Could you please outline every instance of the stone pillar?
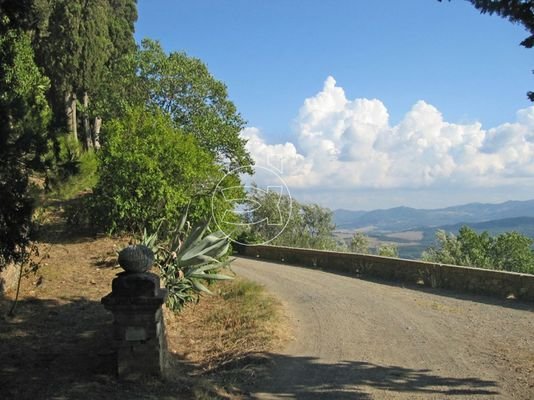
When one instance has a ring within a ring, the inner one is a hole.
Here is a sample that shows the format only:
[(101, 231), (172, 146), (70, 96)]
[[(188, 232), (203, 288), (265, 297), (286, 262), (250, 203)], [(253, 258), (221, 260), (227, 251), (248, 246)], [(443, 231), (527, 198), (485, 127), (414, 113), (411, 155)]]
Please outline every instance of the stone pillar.
[(112, 283), (112, 292), (100, 300), (105, 308), (113, 313), (114, 318), (113, 327), (114, 346), (116, 351), (117, 361), (117, 373), (119, 378), (129, 380), (138, 379), (143, 376), (155, 376), (162, 377), (165, 363), (166, 343), (162, 313), (162, 307), (167, 295), (167, 291), (160, 288), (160, 280), (158, 276), (147, 271), (153, 263), (154, 257), (152, 252), (144, 246), (129, 246), (119, 253), (119, 262), (126, 272), (119, 273)]

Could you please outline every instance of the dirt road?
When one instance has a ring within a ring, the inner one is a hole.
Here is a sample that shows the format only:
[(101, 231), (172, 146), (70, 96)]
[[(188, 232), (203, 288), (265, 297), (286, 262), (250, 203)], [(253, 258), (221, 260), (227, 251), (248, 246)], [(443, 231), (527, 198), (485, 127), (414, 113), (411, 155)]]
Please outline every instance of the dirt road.
[(236, 273), (264, 285), (285, 303), (293, 328), (294, 339), (279, 353), (270, 355), (272, 364), (266, 376), (249, 389), (251, 397), (263, 399), (457, 399), (534, 399), (534, 309), (532, 305), (457, 294), (438, 290), (423, 290), (367, 281), (304, 268), (264, 262), (252, 259), (238, 258), (232, 265)]

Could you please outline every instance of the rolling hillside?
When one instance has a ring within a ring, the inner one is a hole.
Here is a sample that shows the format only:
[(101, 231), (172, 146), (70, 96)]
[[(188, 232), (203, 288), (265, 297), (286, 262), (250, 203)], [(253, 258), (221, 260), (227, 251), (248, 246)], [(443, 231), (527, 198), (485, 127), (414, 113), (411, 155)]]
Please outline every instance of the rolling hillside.
[(504, 203), (496, 204), (473, 203), (439, 209), (418, 209), (406, 207), (399, 207), (388, 209), (363, 212), (359, 211), (339, 210), (334, 210), (334, 222), (338, 229), (349, 229), (354, 230), (366, 228), (370, 231), (385, 232), (396, 232), (417, 229), (423, 227), (436, 227), (460, 224), (470, 224), (505, 219), (524, 217), (534, 217), (534, 200), (526, 201), (509, 201)]
[(404, 258), (419, 258), (422, 251), (434, 244), (436, 230), (441, 229), (456, 234), (463, 225), (467, 225), (478, 232), (487, 231), (492, 235), (496, 235), (509, 231), (516, 231), (527, 236), (534, 238), (534, 200), (527, 201), (510, 201), (499, 204), (492, 204), (474, 203), (439, 209), (431, 210), (400, 207), (385, 210), (359, 211), (338, 210), (334, 211), (334, 219), (337, 229), (344, 232), (343, 236), (350, 237), (349, 232), (359, 230), (374, 239), (374, 243), (386, 242), (396, 244), (399, 249), (400, 256)]

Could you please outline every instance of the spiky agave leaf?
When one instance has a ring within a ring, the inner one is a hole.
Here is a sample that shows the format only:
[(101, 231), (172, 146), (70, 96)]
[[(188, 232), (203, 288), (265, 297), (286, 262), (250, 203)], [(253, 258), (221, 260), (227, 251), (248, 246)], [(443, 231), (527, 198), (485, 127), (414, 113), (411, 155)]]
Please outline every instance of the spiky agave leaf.
[(192, 280), (192, 285), (193, 283), (194, 288), (200, 292), (208, 293), (209, 294), (213, 294), (208, 288), (201, 283), (196, 280)]
[(197, 225), (193, 228), (191, 232), (185, 240), (182, 247), (183, 249), (187, 249), (201, 240), (202, 237), (205, 233), (208, 227), (208, 223), (204, 222)]
[(202, 282), (208, 282), (233, 279), (233, 277), (217, 273), (220, 269), (229, 265), (232, 260), (219, 261), (228, 251), (230, 245), (228, 236), (220, 231), (213, 232), (206, 234), (208, 230), (208, 223), (204, 222), (196, 225), (182, 242), (182, 237), (186, 233), (182, 231), (187, 219), (183, 215), (168, 245), (161, 247), (159, 264), (165, 284), (169, 291), (168, 306), (175, 311), (180, 311), (186, 302), (198, 301), (200, 293), (213, 294)]
[(190, 249), (185, 249), (183, 253), (180, 254), (180, 260), (185, 262), (193, 258), (201, 256), (207, 256), (212, 257), (218, 254), (220, 254), (221, 250), (225, 248), (228, 244), (226, 239), (218, 239), (218, 241), (212, 244), (207, 241), (201, 241), (195, 246)]
[(189, 275), (191, 278), (198, 279), (204, 279), (209, 281), (212, 280), (233, 280), (233, 277), (227, 275), (221, 274), (208, 274), (201, 272), (203, 273), (193, 273)]

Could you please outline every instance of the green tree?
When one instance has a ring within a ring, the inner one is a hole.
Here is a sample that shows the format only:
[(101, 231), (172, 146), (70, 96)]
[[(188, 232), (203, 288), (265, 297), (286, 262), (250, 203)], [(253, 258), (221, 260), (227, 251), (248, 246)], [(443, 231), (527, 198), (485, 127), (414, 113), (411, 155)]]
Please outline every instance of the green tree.
[(423, 254), (423, 259), (430, 261), (448, 264), (467, 266), (475, 266), (481, 268), (493, 268), (493, 260), (490, 255), (490, 250), (493, 245), (493, 240), (486, 231), (479, 234), (472, 229), (466, 226), (462, 226), (459, 231), (458, 235), (449, 234), (443, 230), (439, 230), (436, 234), (436, 246), (426, 250)]
[(332, 233), (334, 226), (332, 222), (332, 214), (330, 210), (315, 204), (307, 205), (301, 204), (288, 196), (275, 191), (261, 189), (254, 185), (252, 190), (248, 192), (248, 201), (245, 216), (245, 220), (251, 231), (247, 233), (258, 242), (268, 242), (274, 245), (278, 245), (319, 249), (336, 249), (337, 245), (333, 238)]
[(380, 246), (379, 245), (378, 251), (379, 252), (377, 252), (379, 256), (392, 257), (398, 258), (399, 256), (398, 248), (396, 245), (392, 244), (384, 244)]
[(424, 252), (422, 258), (427, 261), (456, 265), (470, 266), (482, 268), (533, 273), (534, 269), (534, 254), (532, 248), (533, 240), (516, 232), (507, 232), (492, 238), (486, 231), (479, 234), (465, 226), (460, 229), (458, 236), (447, 233), (441, 230), (436, 233), (437, 242), (435, 246), (428, 249)]
[(90, 98), (97, 102), (105, 100), (98, 97), (106, 94), (105, 85), (108, 77), (123, 53), (135, 50), (133, 35), (133, 24), (137, 16), (134, 0), (51, 0), (40, 7), (41, 31), (34, 39), (38, 57), (38, 62), (52, 82), (50, 98), (55, 118), (55, 124), (60, 128), (66, 126), (77, 140), (78, 134), (77, 130), (79, 123), (83, 129), (86, 147), (91, 147), (95, 141), (94, 130), (99, 128), (98, 120), (90, 121), (96, 114), (91, 112)]
[(20, 21), (12, 20), (8, 15), (12, 10), (5, 11), (2, 4), (0, 11), (0, 269), (11, 261), (20, 262), (24, 259), (29, 241), (30, 226), (33, 204), (28, 192), (28, 179), (30, 171), (42, 167), (41, 156), (47, 149), (47, 126), (50, 114), (45, 95), (50, 83), (40, 72), (35, 63), (31, 42), (30, 33), (20, 27)]
[(482, 268), (492, 268), (492, 260), (489, 254), (489, 250), (493, 245), (493, 237), (492, 239), (486, 231), (478, 234), (472, 229), (466, 226), (460, 228), (457, 238), (457, 241), (459, 245), (459, 250), (460, 254), (459, 259), (455, 260), (461, 265), (476, 266)]
[(302, 232), (304, 233), (303, 237), (307, 242), (305, 246), (306, 247), (317, 249), (334, 249), (336, 246), (332, 233), (335, 227), (332, 221), (332, 212), (330, 209), (324, 208), (316, 204), (311, 204), (309, 205), (300, 205), (302, 220)]
[(463, 264), (463, 256), (461, 250), (461, 246), (455, 235), (439, 229), (436, 233), (436, 244), (423, 252), (422, 259), (426, 261), (440, 263), (444, 264), (459, 265)]
[(182, 132), (175, 127), (168, 116), (156, 110), (147, 111), (137, 107), (124, 118), (111, 121), (107, 126), (104, 137), (106, 144), (100, 152), (99, 181), (95, 187), (92, 202), (95, 217), (100, 224), (111, 231), (140, 231), (145, 228), (154, 231), (161, 220), (176, 221), (183, 210), (191, 203), (190, 216), (194, 219), (209, 217), (212, 191), (223, 175), (220, 167), (214, 163), (213, 156), (199, 147), (195, 138)]
[(156, 109), (162, 110), (171, 116), (177, 128), (195, 137), (202, 148), (213, 154), (227, 172), (236, 168), (242, 168), (241, 172), (252, 173), (253, 160), (245, 148), (246, 141), (238, 135), (246, 123), (237, 111), (235, 106), (228, 98), (226, 86), (211, 75), (204, 63), (198, 59), (187, 56), (185, 53), (173, 52), (167, 55), (158, 42), (144, 38), (137, 54), (136, 67), (137, 81), (130, 96), (132, 100)]
[(111, 50), (110, 58), (102, 72), (101, 84), (96, 86), (93, 98), (93, 114), (105, 121), (115, 118), (120, 118), (128, 108), (134, 105), (132, 89), (136, 87), (138, 83), (136, 73), (136, 59), (137, 47), (133, 36), (134, 24), (137, 19), (136, 0), (109, 0), (113, 14), (109, 19), (109, 35), (113, 46)]
[(368, 237), (364, 234), (360, 232), (357, 232), (353, 234), (349, 247), (349, 248), (351, 252), (365, 254), (369, 254), (369, 249), (370, 241)]
[(534, 254), (532, 248), (533, 240), (517, 232), (507, 232), (497, 237), (490, 251), (491, 256), (494, 268), (502, 270), (529, 273), (534, 274)]
[(264, 190), (253, 184), (247, 195), (245, 205), (244, 222), (248, 225), (251, 235), (257, 238), (258, 242), (269, 242), (273, 244), (284, 244), (288, 246), (294, 245), (293, 236), (298, 234), (298, 229), (301, 225), (301, 218), (298, 212), (298, 205), (288, 196), (272, 190)]

